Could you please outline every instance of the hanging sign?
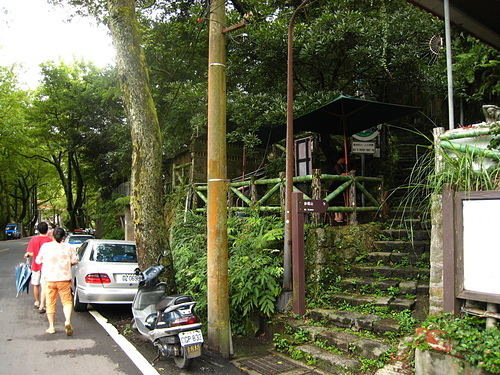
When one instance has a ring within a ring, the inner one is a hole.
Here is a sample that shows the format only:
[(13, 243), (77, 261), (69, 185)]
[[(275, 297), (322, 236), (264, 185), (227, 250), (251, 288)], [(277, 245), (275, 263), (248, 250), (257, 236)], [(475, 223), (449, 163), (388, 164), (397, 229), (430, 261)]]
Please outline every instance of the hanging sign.
[(380, 132), (374, 128), (372, 128), (352, 135), (354, 139), (362, 141), (371, 141), (375, 139), (375, 138), (379, 136)]

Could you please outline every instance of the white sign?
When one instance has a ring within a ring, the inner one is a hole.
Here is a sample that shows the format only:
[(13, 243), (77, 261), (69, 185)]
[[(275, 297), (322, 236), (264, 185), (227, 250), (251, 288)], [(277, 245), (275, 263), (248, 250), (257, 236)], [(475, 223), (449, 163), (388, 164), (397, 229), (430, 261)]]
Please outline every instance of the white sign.
[(500, 253), (498, 249), (497, 231), (500, 220), (500, 199), (483, 199), (481, 200), (473, 200), (463, 201), (463, 257), (464, 289), (466, 290), (494, 294), (500, 294), (500, 275), (499, 271), (500, 259)]
[(362, 154), (374, 154), (375, 152), (375, 146), (376, 148), (375, 142), (352, 142), (352, 145), (351, 150), (353, 153)]

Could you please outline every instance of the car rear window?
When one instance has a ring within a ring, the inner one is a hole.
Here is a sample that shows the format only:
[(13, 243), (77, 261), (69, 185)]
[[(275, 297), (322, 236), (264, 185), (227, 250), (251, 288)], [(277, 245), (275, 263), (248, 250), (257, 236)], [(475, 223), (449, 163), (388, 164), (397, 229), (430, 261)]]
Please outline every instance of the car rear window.
[(91, 236), (70, 236), (68, 240), (69, 243), (72, 244), (79, 244), (84, 242), (88, 239), (92, 239), (95, 237)]
[(136, 250), (134, 245), (118, 244), (98, 244), (95, 248), (93, 254), (93, 260), (100, 262), (126, 262), (137, 263)]

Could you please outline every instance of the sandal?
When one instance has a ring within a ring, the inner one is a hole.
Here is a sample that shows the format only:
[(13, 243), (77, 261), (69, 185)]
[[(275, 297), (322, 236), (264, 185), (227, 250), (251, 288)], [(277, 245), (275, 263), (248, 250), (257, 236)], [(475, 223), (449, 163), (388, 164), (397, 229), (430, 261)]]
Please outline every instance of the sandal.
[(41, 308), (40, 310), (39, 308), (39, 314), (43, 314), (46, 313), (46, 309)]
[(38, 309), (39, 307), (39, 305), (36, 301), (34, 304), (34, 308)]
[(71, 336), (73, 333), (73, 329), (71, 325), (72, 324), (66, 324), (65, 327), (67, 336)]
[(55, 329), (50, 330), (52, 329), (48, 329), (47, 328), (46, 333), (53, 334), (55, 334), (56, 330), (55, 332)]

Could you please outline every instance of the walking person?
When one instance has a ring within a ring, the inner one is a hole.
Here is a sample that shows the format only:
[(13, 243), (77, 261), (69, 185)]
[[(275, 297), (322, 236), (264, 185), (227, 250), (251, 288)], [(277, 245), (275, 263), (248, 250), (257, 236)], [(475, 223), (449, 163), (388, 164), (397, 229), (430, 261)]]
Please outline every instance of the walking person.
[(45, 283), (46, 291), (46, 310), (49, 326), (46, 332), (52, 334), (56, 333), (54, 323), (56, 308), (57, 295), (59, 295), (63, 307), (63, 311), (65, 319), (65, 329), (68, 336), (73, 335), (73, 328), (71, 324), (71, 316), (73, 307), (71, 289), (71, 266), (78, 263), (75, 249), (68, 244), (63, 242), (66, 235), (65, 229), (58, 227), (53, 231), (54, 241), (43, 244), (35, 261), (39, 264), (43, 264), (43, 279)]
[(24, 258), (32, 257), (31, 267), (32, 273), (30, 282), (33, 286), (34, 300), (35, 298), (34, 306), (38, 309), (40, 313), (45, 313), (45, 293), (41, 275), (42, 266), (34, 261), (39, 253), (41, 247), (44, 243), (51, 242), (52, 238), (47, 235), (48, 231), (48, 224), (45, 222), (40, 222), (37, 226), (39, 234), (31, 239), (28, 245)]

